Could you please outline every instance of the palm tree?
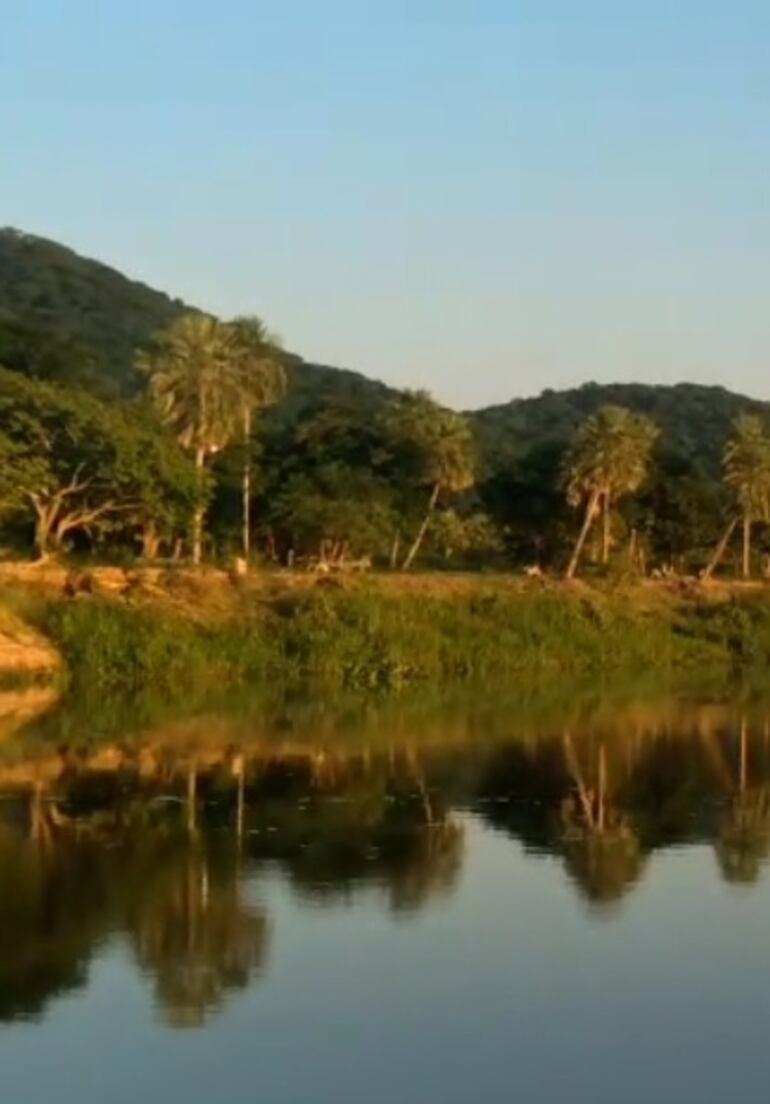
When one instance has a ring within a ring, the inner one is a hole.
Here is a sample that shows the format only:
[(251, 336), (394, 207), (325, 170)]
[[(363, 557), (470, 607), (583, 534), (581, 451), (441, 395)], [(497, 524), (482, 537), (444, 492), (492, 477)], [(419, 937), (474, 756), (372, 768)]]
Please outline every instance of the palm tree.
[(243, 316), (235, 319), (232, 325), (235, 332), (237, 362), (239, 381), (241, 417), (244, 448), (244, 460), (242, 476), (242, 545), (243, 557), (248, 565), (251, 548), (251, 467), (249, 451), (254, 413), (280, 401), (286, 390), (286, 373), (279, 341), (275, 336), (270, 334), (262, 320), (255, 316)]
[(572, 579), (576, 571), (584, 545), (594, 521), (602, 513), (602, 563), (608, 563), (611, 540), (611, 509), (619, 499), (637, 490), (647, 475), (653, 446), (659, 431), (649, 418), (622, 407), (610, 405), (601, 408), (581, 425), (567, 454), (564, 470), (564, 482), (569, 504), (575, 506), (585, 505), (584, 519), (565, 576)]
[(189, 314), (178, 319), (160, 336), (154, 351), (139, 356), (138, 367), (149, 375), (151, 396), (163, 420), (183, 446), (194, 453), (200, 496), (193, 520), (193, 563), (201, 563), (204, 513), (203, 499), (205, 466), (210, 457), (219, 452), (234, 436), (242, 405), (235, 330), (215, 318), (201, 314)]
[(731, 520), (702, 576), (706, 580), (712, 575), (722, 557), (736, 526), (742, 521), (742, 573), (744, 580), (751, 576), (751, 548), (752, 526), (754, 521), (767, 520), (770, 513), (770, 441), (760, 417), (744, 413), (737, 416), (733, 424), (733, 432), (725, 447), (723, 457), (724, 482), (731, 491), (739, 512)]
[(403, 562), (403, 570), (407, 570), (412, 566), (427, 533), (435, 509), (442, 493), (458, 493), (471, 487), (474, 481), (474, 461), (472, 436), (466, 420), (460, 415), (437, 405), (426, 392), (407, 392), (398, 399), (393, 410), (393, 426), (397, 436), (413, 455), (419, 483), (430, 488), (427, 511)]

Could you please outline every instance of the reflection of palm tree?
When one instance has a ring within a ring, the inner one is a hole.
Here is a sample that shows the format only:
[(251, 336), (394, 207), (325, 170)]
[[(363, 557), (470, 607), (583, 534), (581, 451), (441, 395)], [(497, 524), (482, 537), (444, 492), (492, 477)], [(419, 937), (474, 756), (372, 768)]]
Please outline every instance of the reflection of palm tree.
[(462, 827), (452, 820), (443, 804), (431, 793), (415, 755), (409, 751), (402, 755), (393, 751), (386, 757), (364, 755), (346, 760), (313, 754), (288, 766), (275, 762), (262, 772), (260, 800), (252, 815), (252, 823), (269, 825), (269, 832), (259, 830), (248, 840), (251, 856), (278, 862), (287, 870), (297, 889), (317, 902), (348, 900), (353, 889), (368, 884), (381, 884), (394, 911), (414, 911), (436, 895), (449, 893), (456, 883), (461, 864), (463, 838)]
[(594, 772), (595, 780), (592, 785), (581, 767), (570, 733), (564, 733), (563, 740), (565, 760), (577, 791), (578, 802), (568, 797), (562, 805), (563, 839), (564, 853), (568, 869), (589, 900), (600, 905), (617, 901), (640, 877), (644, 863), (638, 837), (626, 815), (608, 800), (608, 765), (605, 744), (598, 745)]
[(97, 854), (77, 843), (71, 834), (60, 831), (55, 817), (49, 816), (39, 791), (30, 803), (31, 829), (26, 839), (10, 827), (0, 826), (0, 1022), (40, 1016), (51, 999), (86, 984), (89, 959), (106, 920), (105, 896)]
[(425, 828), (415, 839), (407, 861), (392, 868), (390, 884), (390, 899), (392, 908), (399, 913), (417, 912), (429, 899), (449, 896), (456, 887), (462, 864), (463, 831), (461, 825), (447, 818)]
[(184, 861), (154, 882), (150, 891), (136, 906), (132, 920), (133, 935), (139, 964), (155, 977), (157, 999), (169, 1023), (177, 1027), (199, 1026), (222, 1005), (228, 991), (245, 988), (264, 960), (268, 931), (265, 916), (241, 905), (234, 869), (225, 877), (213, 878), (209, 859), (200, 848), (187, 849)]
[(722, 818), (716, 845), (716, 855), (723, 875), (728, 882), (749, 884), (757, 881), (761, 867), (770, 852), (770, 792), (766, 784), (751, 785), (750, 776), (749, 737), (747, 720), (742, 716), (739, 729), (737, 772), (733, 773), (713, 735), (709, 736), (707, 745), (721, 781), (731, 795), (727, 814)]

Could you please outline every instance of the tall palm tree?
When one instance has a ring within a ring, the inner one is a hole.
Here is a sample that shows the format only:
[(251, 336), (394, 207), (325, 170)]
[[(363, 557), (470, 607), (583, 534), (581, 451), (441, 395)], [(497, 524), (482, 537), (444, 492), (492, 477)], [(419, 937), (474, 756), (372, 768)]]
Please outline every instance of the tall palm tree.
[(241, 427), (244, 446), (244, 458), (241, 484), (242, 498), (242, 549), (244, 558), (247, 564), (251, 550), (251, 466), (249, 450), (255, 413), (274, 404), (282, 398), (286, 390), (286, 372), (280, 343), (276, 337), (269, 332), (262, 320), (255, 316), (237, 317), (232, 324), (235, 335), (236, 356), (239, 382)]
[(393, 424), (396, 434), (414, 454), (419, 483), (430, 488), (427, 511), (403, 562), (403, 570), (410, 569), (426, 536), (433, 514), (442, 493), (458, 493), (472, 486), (475, 478), (473, 440), (467, 421), (460, 415), (438, 405), (424, 392), (407, 392), (398, 399), (393, 412)]
[(611, 540), (611, 513), (613, 505), (621, 498), (637, 490), (647, 475), (653, 446), (659, 432), (649, 418), (618, 406), (609, 405), (601, 408), (581, 425), (567, 455), (564, 470), (564, 484), (570, 505), (585, 506), (584, 519), (566, 573), (566, 578), (572, 578), (576, 572), (584, 545), (594, 521), (602, 514), (602, 563), (608, 563)]
[(151, 396), (163, 420), (183, 446), (193, 452), (198, 476), (200, 497), (193, 519), (192, 557), (195, 564), (201, 563), (203, 534), (205, 465), (209, 459), (227, 445), (235, 434), (241, 409), (241, 394), (235, 330), (217, 319), (203, 314), (189, 314), (178, 319), (160, 336), (154, 351), (139, 356), (138, 367), (149, 375)]
[(723, 555), (731, 536), (739, 521), (742, 523), (742, 575), (745, 580), (751, 577), (751, 542), (753, 521), (767, 520), (770, 515), (770, 439), (760, 418), (754, 415), (744, 413), (737, 416), (733, 424), (732, 434), (725, 447), (723, 457), (724, 482), (730, 490), (738, 508), (737, 514), (731, 520), (702, 576), (706, 579), (712, 575)]

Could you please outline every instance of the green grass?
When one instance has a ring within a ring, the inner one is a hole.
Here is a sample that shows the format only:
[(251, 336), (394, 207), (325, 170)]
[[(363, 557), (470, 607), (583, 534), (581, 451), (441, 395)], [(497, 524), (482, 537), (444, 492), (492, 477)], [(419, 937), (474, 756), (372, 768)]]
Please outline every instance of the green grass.
[(621, 593), (501, 592), (479, 588), (478, 593), (442, 597), (360, 590), (313, 590), (266, 599), (245, 595), (237, 615), (197, 618), (162, 606), (96, 598), (54, 602), (37, 613), (37, 621), (63, 652), (73, 681), (79, 685), (132, 691), (152, 686), (167, 692), (215, 689), (236, 685), (312, 680), (329, 686), (384, 691), (410, 684), (501, 678), (577, 677), (638, 672), (727, 672), (770, 664), (770, 602), (759, 596), (714, 603), (692, 600), (639, 609)]

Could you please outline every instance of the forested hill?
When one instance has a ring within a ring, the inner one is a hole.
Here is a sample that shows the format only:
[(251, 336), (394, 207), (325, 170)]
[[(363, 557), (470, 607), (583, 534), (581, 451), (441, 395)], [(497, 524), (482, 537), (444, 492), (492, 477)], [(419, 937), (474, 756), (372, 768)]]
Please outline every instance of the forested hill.
[(488, 408), (472, 413), (478, 439), (488, 463), (493, 466), (517, 460), (536, 449), (560, 449), (568, 442), (581, 422), (604, 404), (620, 405), (648, 415), (661, 429), (660, 449), (666, 456), (700, 468), (709, 475), (718, 476), (724, 444), (734, 418), (741, 411), (770, 414), (770, 405), (729, 391), (722, 387), (682, 383), (671, 386), (635, 384), (604, 384), (588, 383), (578, 388), (557, 392), (548, 389), (535, 398), (515, 399), (506, 404)]
[(188, 309), (184, 303), (130, 279), (106, 265), (81, 256), (61, 244), (8, 228), (0, 231), (0, 364), (29, 374), (69, 382), (84, 382), (101, 391), (123, 393), (131, 390), (134, 377), (133, 366), (136, 349)]
[[(137, 348), (144, 347), (176, 318), (196, 308), (139, 282), (100, 262), (86, 258), (61, 244), (13, 229), (0, 229), (0, 365), (25, 374), (69, 384), (77, 384), (102, 395), (129, 395), (138, 388), (134, 365)], [(377, 400), (390, 392), (385, 386), (354, 372), (312, 364), (292, 356), (288, 367), (292, 385), (281, 414), (288, 418), (307, 405), (335, 400)]]
[[(12, 229), (0, 230), (0, 365), (38, 377), (83, 385), (102, 395), (129, 395), (138, 387), (134, 367), (135, 352), (175, 318), (193, 309), (180, 300), (130, 279), (107, 265), (84, 257), (61, 244)], [(615, 403), (649, 414), (663, 430), (660, 448), (673, 458), (716, 476), (723, 446), (732, 419), (739, 410), (770, 411), (770, 406), (717, 387), (681, 384), (672, 387), (635, 384), (589, 385), (562, 392), (547, 391), (535, 398), (522, 399), (470, 413), (487, 471), (517, 462), (533, 452), (561, 449), (584, 418), (605, 403)], [(291, 421), (301, 411), (339, 401), (354, 401), (359, 407), (375, 406), (393, 392), (387, 386), (357, 373), (290, 358), (291, 390), (276, 414), (281, 421)]]
[[(648, 415), (661, 431), (640, 487), (616, 505), (615, 531), (637, 533), (652, 561), (700, 571), (720, 535), (733, 500), (721, 472), (723, 451), (738, 412), (770, 413), (770, 406), (715, 386), (586, 385), (468, 413), (476, 449), (463, 423), (420, 399), (392, 403), (394, 390), (357, 372), (314, 364), (288, 352), (286, 395), (259, 418), (250, 442), (254, 463), (253, 529), (270, 555), (314, 552), (327, 541), (389, 563), (403, 538), (415, 532), (427, 533), (427, 554), (457, 561), (561, 564), (574, 536), (575, 516), (564, 495), (564, 454), (580, 423), (608, 403)], [(60, 441), (47, 457), (65, 486), (85, 462), (110, 474), (93, 485), (110, 489), (130, 473), (132, 501), (143, 501), (152, 523), (140, 539), (150, 541), (152, 526), (164, 528), (167, 549), (173, 536), (189, 539), (192, 462), (144, 404), (127, 401), (141, 395), (147, 382), (135, 371), (136, 354), (178, 318), (195, 309), (59, 244), (13, 230), (0, 230), (0, 449), (6, 496), (16, 510), (3, 531), (21, 547), (28, 547), (34, 518), (20, 506), (11, 459), (27, 477), (39, 478), (29, 424), (40, 424), (40, 438)], [(242, 500), (237, 449), (226, 450), (209, 467), (213, 485), (207, 519), (213, 548), (236, 547)], [(434, 479), (425, 425), (440, 426), (468, 457), (452, 490), (446, 490), (432, 528), (424, 529), (427, 473)], [(139, 539), (136, 517), (121, 527), (112, 516), (102, 530), (128, 546)], [(757, 520), (757, 550), (770, 555), (770, 526)], [(85, 481), (80, 512), (92, 516), (91, 480)], [(84, 548), (92, 538), (91, 529), (81, 524), (76, 536)], [(410, 403), (421, 413), (394, 430)], [(121, 450), (113, 449), (116, 433), (123, 434)]]

